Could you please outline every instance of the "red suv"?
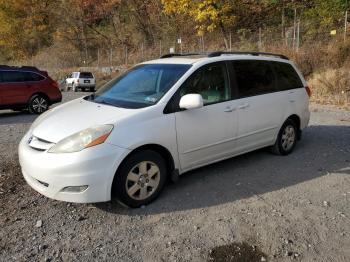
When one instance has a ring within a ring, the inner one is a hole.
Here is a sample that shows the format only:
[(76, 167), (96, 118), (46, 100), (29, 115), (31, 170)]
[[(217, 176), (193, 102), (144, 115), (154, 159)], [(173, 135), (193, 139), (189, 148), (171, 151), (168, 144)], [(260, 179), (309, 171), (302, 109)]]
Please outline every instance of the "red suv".
[(0, 65), (0, 109), (8, 109), (19, 110), (28, 109), (31, 114), (40, 114), (47, 110), (49, 106), (62, 100), (62, 96), (58, 86), (57, 82), (48, 76), (47, 72), (38, 69), (34, 67), (13, 67)]

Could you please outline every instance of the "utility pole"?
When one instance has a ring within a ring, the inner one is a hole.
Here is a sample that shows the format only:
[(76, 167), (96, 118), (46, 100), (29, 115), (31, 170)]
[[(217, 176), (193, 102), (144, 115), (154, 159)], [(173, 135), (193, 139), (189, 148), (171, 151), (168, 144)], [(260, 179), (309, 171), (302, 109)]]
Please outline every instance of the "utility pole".
[(262, 48), (262, 30), (260, 26), (259, 28), (259, 37), (258, 48), (260, 52)]
[(159, 53), (160, 51), (159, 55), (161, 58), (162, 54), (162, 42), (160, 39), (159, 44)]
[(229, 38), (229, 51), (232, 51), (232, 34), (230, 31)]
[(293, 34), (293, 43), (292, 47), (293, 45), (293, 50), (295, 49), (296, 35), (296, 23), (297, 11), (295, 7), (294, 12), (294, 19)]
[(113, 51), (111, 47), (110, 49), (110, 66), (112, 66), (113, 62)]
[(347, 27), (348, 15), (348, 11), (347, 9), (345, 13), (345, 17), (344, 32), (344, 43), (346, 41), (347, 35)]
[(128, 49), (126, 45), (125, 46), (125, 65), (129, 64), (128, 63)]
[(144, 44), (142, 41), (141, 46), (141, 56), (143, 62), (144, 60)]
[(285, 35), (285, 12), (284, 5), (284, 1), (282, 1), (282, 17), (281, 21), (282, 19), (281, 24), (281, 34), (282, 42), (283, 42)]
[(296, 48), (297, 52), (299, 51), (300, 41), (300, 20), (298, 20), (297, 27), (297, 41)]
[(198, 49), (200, 53), (201, 47), (201, 37), (199, 37), (199, 49)]
[(205, 48), (204, 41), (204, 36), (203, 35), (201, 36), (202, 42), (202, 52), (204, 53)]
[(99, 47), (97, 50), (97, 66), (99, 69), (100, 63), (100, 56)]

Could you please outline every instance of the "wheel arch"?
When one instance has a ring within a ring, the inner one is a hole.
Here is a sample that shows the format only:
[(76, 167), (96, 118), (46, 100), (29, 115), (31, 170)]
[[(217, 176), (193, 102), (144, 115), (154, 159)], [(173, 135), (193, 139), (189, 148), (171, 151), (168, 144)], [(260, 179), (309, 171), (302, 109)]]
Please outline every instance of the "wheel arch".
[(175, 168), (175, 162), (173, 157), (170, 151), (165, 147), (161, 145), (157, 144), (147, 144), (138, 147), (131, 151), (127, 156), (127, 157), (133, 153), (145, 150), (151, 150), (156, 152), (161, 155), (164, 159), (166, 163), (167, 167), (170, 172), (174, 170)]
[(51, 100), (48, 95), (43, 92), (36, 92), (32, 94), (31, 95), (29, 98), (27, 102), (28, 105), (29, 103), (33, 96), (34, 97), (36, 95), (40, 95), (44, 97), (48, 100), (49, 105), (53, 104), (52, 103)]
[(287, 119), (287, 120), (289, 119), (293, 121), (296, 125), (297, 129), (297, 138), (300, 139), (301, 137), (301, 118), (296, 114), (292, 114), (294, 115), (290, 115)]
[(120, 163), (115, 172), (112, 182), (110, 195), (113, 197), (113, 189), (116, 178), (117, 175), (122, 165), (128, 157), (138, 152), (146, 150), (151, 150), (159, 154), (165, 161), (168, 173), (168, 175), (167, 179), (170, 178), (171, 173), (176, 169), (175, 161), (170, 151), (165, 147), (161, 145), (157, 144), (144, 144), (146, 145), (139, 146), (134, 149), (127, 154)]

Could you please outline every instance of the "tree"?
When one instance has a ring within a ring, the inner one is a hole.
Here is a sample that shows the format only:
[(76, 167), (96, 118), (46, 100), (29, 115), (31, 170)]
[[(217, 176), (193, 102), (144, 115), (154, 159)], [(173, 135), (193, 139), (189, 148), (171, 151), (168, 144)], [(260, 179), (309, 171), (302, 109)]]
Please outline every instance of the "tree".
[(0, 0), (0, 40), (0, 47), (9, 50), (9, 57), (12, 58), (19, 57), (24, 58), (32, 56), (41, 48), (52, 44), (52, 34), (54, 30), (53, 16), (51, 16), (51, 10), (56, 9), (56, 0), (50, 0), (39, 1), (31, 0), (18, 0), (14, 1)]
[(167, 14), (180, 14), (187, 15), (191, 19), (193, 19), (196, 24), (197, 31), (198, 35), (202, 35), (206, 32), (212, 32), (216, 29), (220, 30), (222, 34), (224, 39), (225, 47), (228, 48), (228, 37), (227, 28), (228, 28), (234, 25), (236, 18), (234, 15), (234, 9), (233, 5), (230, 1), (212, 0), (202, 0), (204, 1), (197, 0), (193, 1), (189, 0), (162, 0), (162, 4), (164, 5), (164, 12)]

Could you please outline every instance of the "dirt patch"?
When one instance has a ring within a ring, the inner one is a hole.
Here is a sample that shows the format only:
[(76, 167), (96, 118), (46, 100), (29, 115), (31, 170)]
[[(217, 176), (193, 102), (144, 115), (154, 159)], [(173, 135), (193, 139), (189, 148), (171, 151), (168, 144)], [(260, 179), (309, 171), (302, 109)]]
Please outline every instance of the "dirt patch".
[(11, 160), (4, 163), (0, 168), (0, 194), (1, 198), (5, 198), (8, 194), (12, 194), (16, 193), (16, 190), (18, 190), (18, 185), (23, 184), (24, 184), (24, 179), (22, 178), (20, 166), (17, 159), (15, 160)]
[(251, 245), (245, 242), (240, 243), (233, 243), (228, 245), (218, 246), (211, 250), (209, 257), (209, 261), (220, 262), (256, 262), (267, 261), (267, 255), (262, 252), (259, 248), (254, 245)]

